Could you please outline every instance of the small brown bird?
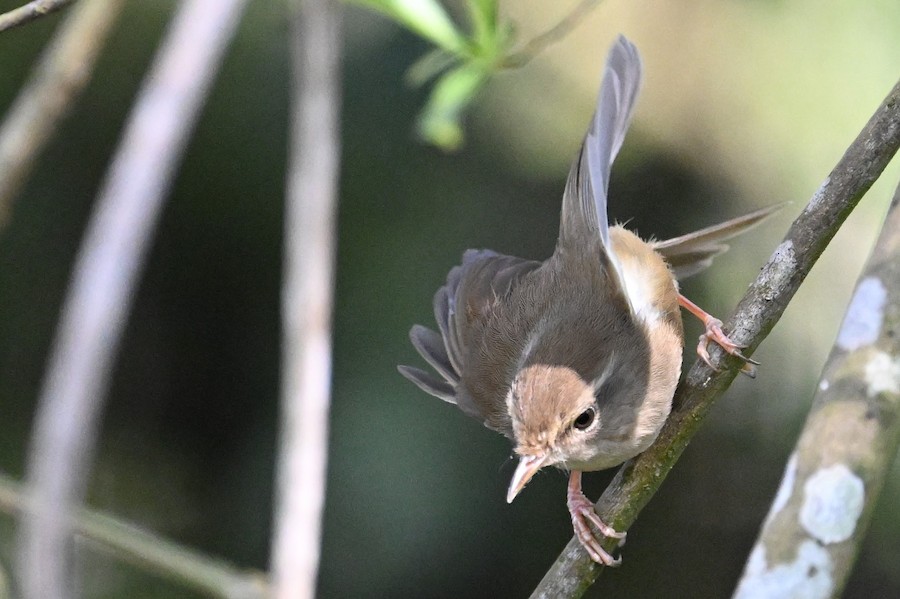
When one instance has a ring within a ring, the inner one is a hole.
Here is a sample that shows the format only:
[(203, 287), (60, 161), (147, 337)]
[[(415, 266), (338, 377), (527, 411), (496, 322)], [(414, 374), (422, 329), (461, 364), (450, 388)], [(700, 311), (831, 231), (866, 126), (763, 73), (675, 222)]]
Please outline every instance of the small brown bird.
[(581, 490), (581, 472), (612, 468), (642, 452), (655, 440), (668, 415), (681, 370), (683, 334), (679, 305), (699, 317), (706, 328), (696, 352), (712, 368), (706, 346), (713, 340), (727, 352), (745, 360), (744, 372), (753, 375), (753, 364), (722, 331), (722, 323), (679, 294), (677, 280), (703, 270), (728, 247), (721, 242), (742, 233), (781, 207), (772, 207), (671, 240), (646, 242), (621, 226), (610, 227), (607, 220), (607, 190), (612, 162), (621, 146), (630, 121), (641, 78), (641, 64), (636, 48), (621, 35), (610, 50), (594, 118), (570, 171), (563, 197), (559, 239), (552, 257), (542, 262), (501, 255), (488, 250), (468, 250), (434, 297), (434, 312), (440, 333), (415, 324), (410, 333), (412, 344), (440, 376), (404, 365), (399, 372), (428, 393), (456, 405), (465, 413), (512, 439), (520, 459), (506, 498), (510, 503), (540, 468), (553, 465), (570, 471), (567, 499), (575, 533), (593, 560), (610, 566), (619, 563), (602, 548), (590, 525), (607, 537), (625, 537), (602, 522)]

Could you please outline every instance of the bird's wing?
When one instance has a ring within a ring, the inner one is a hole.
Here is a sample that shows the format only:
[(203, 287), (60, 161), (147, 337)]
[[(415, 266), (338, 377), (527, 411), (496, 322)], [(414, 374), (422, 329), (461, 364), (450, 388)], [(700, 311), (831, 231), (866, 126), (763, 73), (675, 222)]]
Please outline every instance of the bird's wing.
[[(487, 250), (469, 250), (464, 254), (462, 264), (449, 271), (446, 284), (437, 291), (434, 300), (434, 311), (439, 333), (417, 324), (410, 330), (410, 338), (417, 351), (434, 368), (436, 374), (408, 366), (399, 366), (400, 373), (428, 393), (445, 401), (457, 404), (462, 411), (501, 433), (509, 435), (503, 395), (498, 393), (480, 393), (476, 398), (465, 386), (462, 381), (466, 369), (469, 352), (481, 343), (481, 335), (485, 325), (503, 305), (503, 300), (522, 277), (539, 267), (541, 263), (503, 255)], [(497, 389), (503, 387), (504, 381), (497, 380)]]
[(603, 266), (610, 265), (625, 293), (620, 265), (610, 242), (607, 209), (607, 199), (611, 166), (622, 144), (631, 120), (640, 85), (642, 71), (640, 58), (636, 48), (624, 36), (619, 36), (608, 56), (595, 112), (578, 156), (571, 167), (563, 199), (558, 251), (583, 252), (598, 237), (603, 247)]
[(723, 242), (746, 232), (783, 208), (786, 204), (782, 203), (758, 210), (737, 218), (668, 240), (651, 242), (653, 249), (662, 255), (671, 267), (675, 278), (681, 280), (698, 273), (710, 266), (714, 257), (728, 250), (729, 246)]

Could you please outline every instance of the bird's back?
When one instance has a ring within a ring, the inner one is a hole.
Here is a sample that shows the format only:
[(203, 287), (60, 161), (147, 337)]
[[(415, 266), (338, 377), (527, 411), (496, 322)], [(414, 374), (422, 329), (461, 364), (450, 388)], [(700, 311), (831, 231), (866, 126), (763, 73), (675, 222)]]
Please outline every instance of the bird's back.
[(599, 257), (599, 248), (586, 247), (577, 252), (559, 252), (543, 263), (507, 256), (484, 250), (465, 252), (463, 263), (450, 271), (446, 284), (435, 295), (434, 308), (440, 334), (418, 326), (411, 333), (413, 343), (443, 377), (439, 379), (433, 375), (411, 367), (402, 367), (401, 371), (427, 392), (457, 404), (464, 412), (480, 420), (487, 426), (508, 436), (512, 436), (506, 402), (512, 379), (521, 368), (536, 364), (568, 367), (588, 382), (598, 376), (600, 365), (605, 363), (611, 348), (617, 347), (621, 364), (631, 364), (635, 372), (646, 372), (649, 350), (646, 332), (631, 316), (625, 299), (605, 271)]

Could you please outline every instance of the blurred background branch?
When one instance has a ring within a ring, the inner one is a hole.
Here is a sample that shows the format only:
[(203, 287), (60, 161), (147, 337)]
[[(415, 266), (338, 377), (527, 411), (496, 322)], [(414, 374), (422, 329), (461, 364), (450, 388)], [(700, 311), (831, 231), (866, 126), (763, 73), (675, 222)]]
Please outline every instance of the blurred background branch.
[[(268, 584), (264, 573), (251, 570), (240, 569), (231, 564), (178, 544), (106, 514), (83, 508), (76, 512), (72, 520), (73, 532), (95, 546), (97, 550), (105, 552), (117, 559), (139, 566), (157, 575), (213, 597), (225, 599), (250, 599), (268, 597)], [(0, 474), (0, 511), (12, 516), (19, 517), (31, 508), (24, 495), (22, 485), (5, 475)], [(0, 598), (4, 597), (0, 583)]]
[(84, 0), (63, 23), (58, 33), (43, 54), (30, 79), (21, 90), (0, 127), (0, 230), (7, 223), (13, 199), (28, 176), (39, 154), (90, 79), (98, 56), (105, 43), (108, 34), (120, 13), (124, 0)]
[[(861, 198), (878, 177), (900, 147), (900, 81), (884, 100), (789, 230), (739, 304), (725, 329), (736, 343), (747, 346), (745, 353), (750, 356), (775, 325), (824, 249)], [(672, 413), (654, 445), (645, 452), (622, 467), (596, 504), (597, 512), (604, 521), (620, 531), (627, 530), (658, 489), (685, 449), (714, 403), (727, 389), (737, 374), (737, 359), (729, 356), (726, 369), (716, 372), (697, 360), (676, 391)], [(573, 537), (532, 594), (534, 598), (580, 598), (603, 569), (587, 556), (577, 540)], [(713, 347), (713, 363), (724, 364), (721, 348)], [(605, 549), (614, 551), (617, 539), (606, 539)]]
[(898, 186), (883, 228), (871, 256), (860, 277), (837, 338), (818, 385), (810, 414), (788, 464), (780, 487), (748, 561), (734, 597), (741, 599), (778, 595), (840, 597), (868, 529), (868, 525), (900, 443), (900, 190)]
[(0, 15), (0, 32), (31, 22), (43, 16), (54, 12), (61, 9), (74, 2), (76, 0), (35, 0), (20, 7), (7, 12)]
[(149, 243), (176, 166), (244, 4), (244, 0), (188, 0), (179, 9), (139, 97), (99, 195), (74, 270), (38, 404), (28, 462), (27, 481), (32, 509), (22, 515), (19, 552), (22, 594), (25, 599), (58, 599), (74, 594), (68, 563), (70, 540), (70, 511), (82, 501), (111, 366)]
[(332, 320), (340, 150), (339, 127), (340, 101), (340, 8), (334, 0), (293, 0), (291, 18), (292, 98), (284, 228), (284, 249), (282, 303), (282, 378), (280, 424), (271, 565), (274, 595), (282, 599), (315, 598), (326, 487), (332, 371)]

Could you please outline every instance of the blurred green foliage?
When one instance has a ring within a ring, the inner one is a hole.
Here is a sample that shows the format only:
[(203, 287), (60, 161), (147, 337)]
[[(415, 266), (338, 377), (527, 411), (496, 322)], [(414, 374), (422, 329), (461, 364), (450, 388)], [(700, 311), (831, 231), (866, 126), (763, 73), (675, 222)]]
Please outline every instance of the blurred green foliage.
[(464, 137), (460, 120), (463, 112), (492, 74), (502, 66), (512, 42), (511, 27), (498, 21), (498, 2), (494, 0), (466, 0), (465, 4), (471, 23), (472, 33), (463, 33), (453, 22), (438, 0), (347, 0), (384, 14), (435, 45), (436, 49), (427, 53), (411, 67), (407, 80), (414, 85), (423, 85), (433, 78), (437, 78), (427, 102), (417, 120), (417, 130), (424, 140), (444, 150), (457, 150), (461, 145)]
[[(766, 203), (792, 199), (798, 212), (898, 75), (896, 2), (819, 4), (809, 1), (792, 3), (708, 2), (692, 9), (680, 5), (607, 7), (579, 27), (579, 37), (486, 87), (471, 109), (465, 149), (451, 156), (422, 145), (408, 134), (430, 92), (406, 87), (409, 67), (433, 44), (363, 10), (347, 9), (332, 431), (320, 595), (324, 597), (520, 597), (528, 594), (572, 533), (564, 503), (565, 476), (553, 471), (538, 477), (510, 507), (503, 498), (513, 466), (508, 442), (445, 404), (427, 397), (397, 375), (394, 365), (417, 360), (406, 336), (411, 323), (431, 324), (431, 296), (467, 247), (484, 247), (535, 259), (552, 252), (567, 166), (587, 124), (607, 43), (619, 30), (635, 39), (644, 56), (647, 77), (635, 124), (611, 179), (611, 214), (645, 235), (672, 236)], [(280, 249), (288, 94), (287, 23), (280, 3), (254, 2), (232, 47), (171, 193), (121, 348), (90, 488), (90, 503), (215, 555), (260, 569), (267, 566), (278, 398)], [(853, 265), (862, 262), (897, 178), (896, 167), (870, 194), (815, 271), (774, 334), (755, 355), (764, 363), (757, 381), (740, 380), (714, 409), (709, 421), (630, 533), (622, 568), (604, 573), (591, 597), (728, 597), (774, 493), (853, 283)], [(68, 275), (97, 187), (174, 2), (130, 3), (90, 86), (43, 157), (0, 236), (0, 469), (21, 477), (34, 403)], [(708, 273), (686, 283), (685, 292), (715, 314), (725, 316), (787, 227), (786, 213), (720, 258)], [(900, 596), (900, 517), (894, 507), (900, 490), (896, 471), (887, 486), (846, 598)], [(94, 552), (83, 552), (83, 581), (88, 598), (194, 597), (186, 592)], [(0, 116), (6, 110), (62, 14), (0, 35)], [(560, 16), (544, 1), (527, 3), (508, 18), (522, 24), (523, 35), (544, 30)], [(0, 565), (11, 566), (14, 532), (9, 519), (0, 516)], [(612, 472), (586, 476), (586, 492), (598, 496)], [(15, 6), (18, 0), (0, 0), (0, 11)]]

